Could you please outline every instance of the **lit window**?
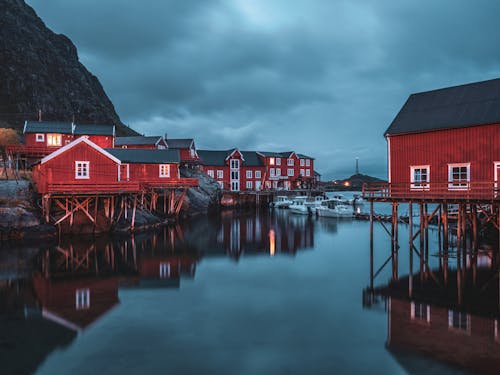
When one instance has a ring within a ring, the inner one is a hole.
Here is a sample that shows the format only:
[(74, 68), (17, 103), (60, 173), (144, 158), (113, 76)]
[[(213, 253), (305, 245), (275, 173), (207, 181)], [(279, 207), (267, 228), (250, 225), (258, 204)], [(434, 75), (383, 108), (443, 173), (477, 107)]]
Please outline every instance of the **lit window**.
[(448, 164), (449, 179), (449, 183), (448, 185), (449, 189), (464, 190), (468, 189), (470, 178), (470, 163), (466, 163), (462, 164)]
[(423, 321), (429, 323), (430, 323), (430, 305), (419, 303), (412, 302), (411, 305), (411, 319), (417, 321)]
[(160, 164), (159, 167), (159, 177), (164, 178), (169, 177), (170, 175), (170, 165), (168, 164)]
[(306, 176), (308, 176), (308, 178), (311, 174), (309, 169), (306, 169), (305, 172), (306, 172)]
[(246, 173), (246, 177), (247, 179), (251, 179), (253, 174), (252, 171), (253, 170), (247, 170)]
[(258, 177), (260, 180), (261, 176), (261, 171), (255, 171), (255, 176), (256, 180)]
[(294, 170), (293, 168), (289, 168), (287, 171), (288, 176), (294, 176)]
[(270, 177), (275, 177), (275, 168), (270, 168)]
[(305, 162), (306, 162), (306, 166), (310, 166), (310, 159), (306, 159)]
[(287, 165), (290, 166), (294, 166), (294, 160), (292, 159), (288, 159), (287, 161)]
[(470, 332), (471, 321), (470, 320), (470, 315), (465, 313), (452, 310), (448, 310), (448, 327), (450, 328), (468, 332)]
[(271, 165), (275, 165), (275, 158), (273, 157), (272, 156), (269, 160), (269, 164)]
[(252, 181), (247, 181), (246, 184), (246, 188), (248, 189), (252, 189), (253, 187)]
[(208, 170), (207, 173), (207, 175), (213, 178), (214, 178), (214, 171), (212, 170)]
[(276, 176), (281, 176), (281, 168), (277, 168), (276, 171)]
[(277, 166), (281, 165), (281, 158), (276, 158), (276, 165), (279, 165)]
[(44, 142), (45, 139), (44, 134), (36, 134), (36, 142)]
[(61, 146), (62, 144), (62, 135), (60, 134), (47, 134), (47, 145), (50, 146)]
[(160, 278), (166, 278), (170, 277), (170, 264), (168, 263), (160, 263), (159, 268), (159, 274)]
[(223, 177), (223, 172), (225, 171), (221, 170), (217, 170), (217, 178), (222, 179)]
[(90, 307), (90, 293), (89, 289), (77, 289), (75, 293), (75, 306), (77, 310), (84, 309), (89, 309)]
[(426, 166), (410, 166), (410, 173), (411, 189), (428, 189), (430, 180), (430, 168), (427, 164)]
[(89, 162), (87, 161), (75, 161), (75, 179), (88, 179), (90, 178), (89, 171)]
[(304, 166), (305, 162), (305, 160), (304, 159), (300, 159), (300, 166)]

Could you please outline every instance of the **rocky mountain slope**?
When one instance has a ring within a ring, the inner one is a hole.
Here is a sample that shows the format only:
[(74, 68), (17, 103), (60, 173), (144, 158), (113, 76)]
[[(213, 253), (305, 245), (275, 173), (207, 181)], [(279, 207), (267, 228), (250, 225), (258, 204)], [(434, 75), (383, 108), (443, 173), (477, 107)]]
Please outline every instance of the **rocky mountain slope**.
[(132, 130), (123, 124), (97, 78), (88, 71), (79, 61), (76, 47), (66, 36), (52, 32), (37, 15), (34, 10), (22, 0), (0, 0), (0, 126), (21, 129), (25, 120), (35, 120), (40, 109), (44, 120), (59, 120), (89, 123), (115, 124), (119, 135), (137, 134)]

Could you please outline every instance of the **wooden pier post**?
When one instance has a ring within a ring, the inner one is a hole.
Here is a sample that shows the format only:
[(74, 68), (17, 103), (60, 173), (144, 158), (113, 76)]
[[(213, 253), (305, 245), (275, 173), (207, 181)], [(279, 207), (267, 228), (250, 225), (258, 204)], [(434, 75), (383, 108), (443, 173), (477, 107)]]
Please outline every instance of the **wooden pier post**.
[(443, 227), (443, 277), (444, 285), (447, 285), (448, 275), (448, 260), (449, 244), (448, 221), (448, 206), (446, 202), (443, 205), (443, 219), (442, 217)]
[(413, 217), (412, 202), (411, 200), (408, 204), (409, 224), (409, 275), (408, 290), (409, 298), (412, 298), (413, 292)]
[(374, 216), (373, 207), (373, 200), (370, 200), (370, 289), (373, 290), (374, 282), (374, 240), (373, 235), (374, 237), (373, 228), (373, 214)]
[(425, 222), (424, 213), (424, 205), (421, 201), (419, 204), (419, 236), (420, 244), (419, 249), (420, 271), (420, 281), (422, 282), (424, 279), (424, 251), (425, 253), (424, 246), (424, 220)]

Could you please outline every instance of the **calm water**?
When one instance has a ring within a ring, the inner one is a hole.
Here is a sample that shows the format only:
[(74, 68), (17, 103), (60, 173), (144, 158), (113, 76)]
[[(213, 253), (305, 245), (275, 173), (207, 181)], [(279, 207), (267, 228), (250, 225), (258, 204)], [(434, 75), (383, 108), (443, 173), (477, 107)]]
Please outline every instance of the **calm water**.
[[(291, 214), (286, 210), (247, 213), (225, 212), (218, 217), (202, 218), (155, 232), (138, 234), (132, 237), (64, 240), (60, 244), (29, 248), (4, 248), (1, 253), (0, 318), (0, 373), (75, 374), (132, 374), (136, 373), (213, 374), (466, 374), (465, 370), (447, 366), (442, 362), (421, 354), (417, 344), (407, 343), (401, 352), (398, 343), (405, 340), (397, 334), (406, 332), (405, 324), (398, 324), (396, 306), (407, 303), (404, 299), (376, 297), (378, 303), (364, 309), (364, 290), (369, 283), (369, 222), (310, 218)], [(381, 227), (376, 225), (375, 265), (381, 265), (389, 253), (390, 240)], [(377, 286), (387, 284), (390, 270), (386, 267), (376, 279)], [(408, 260), (400, 256), (400, 277), (408, 274)], [(437, 249), (437, 238), (431, 234), (430, 250)], [(407, 239), (407, 228), (401, 227), (400, 237)], [(500, 354), (492, 348), (487, 354), (491, 357)], [(434, 266), (438, 258), (431, 257)]]

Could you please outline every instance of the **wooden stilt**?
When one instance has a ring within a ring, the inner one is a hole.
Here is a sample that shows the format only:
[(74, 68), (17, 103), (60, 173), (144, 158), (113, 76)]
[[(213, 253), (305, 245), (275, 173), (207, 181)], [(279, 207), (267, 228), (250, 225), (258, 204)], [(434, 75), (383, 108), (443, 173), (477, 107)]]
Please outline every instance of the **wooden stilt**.
[(370, 289), (373, 290), (374, 282), (374, 245), (373, 220), (374, 213), (373, 210), (373, 202), (374, 201), (370, 200)]
[(413, 294), (413, 239), (413, 216), (412, 203), (411, 200), (408, 204), (409, 224), (409, 275), (408, 290), (409, 298), (412, 298)]
[(424, 215), (424, 205), (421, 201), (419, 204), (419, 213), (420, 225), (419, 236), (420, 244), (419, 249), (420, 255), (419, 253), (420, 267), (420, 277), (421, 283), (424, 279), (424, 255), (425, 257), (424, 250), (424, 224), (425, 220)]
[(132, 215), (131, 222), (131, 228), (133, 231), (135, 224), (136, 211), (137, 205), (137, 195), (134, 195), (134, 199)]

